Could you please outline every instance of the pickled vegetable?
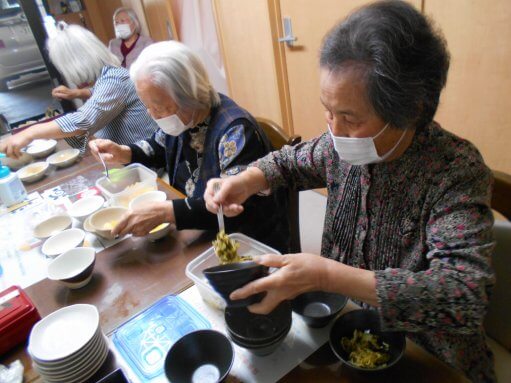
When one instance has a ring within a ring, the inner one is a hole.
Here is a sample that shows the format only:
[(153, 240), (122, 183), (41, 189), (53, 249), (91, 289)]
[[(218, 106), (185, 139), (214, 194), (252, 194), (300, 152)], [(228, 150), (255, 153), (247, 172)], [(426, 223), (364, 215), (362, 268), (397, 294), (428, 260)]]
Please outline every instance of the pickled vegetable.
[(390, 358), (388, 351), (390, 346), (385, 342), (381, 342), (378, 336), (370, 333), (357, 330), (355, 330), (352, 338), (344, 337), (341, 340), (342, 348), (349, 353), (349, 361), (354, 365), (358, 367), (371, 369), (370, 368), (384, 367)]

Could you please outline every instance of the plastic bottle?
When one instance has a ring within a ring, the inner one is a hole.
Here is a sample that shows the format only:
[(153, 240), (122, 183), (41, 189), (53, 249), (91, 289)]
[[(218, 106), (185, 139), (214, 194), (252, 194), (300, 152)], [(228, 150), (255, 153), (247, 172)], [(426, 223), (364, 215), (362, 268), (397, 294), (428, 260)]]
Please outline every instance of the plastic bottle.
[(1, 158), (5, 157), (6, 154), (0, 153), (0, 199), (2, 203), (8, 207), (20, 202), (27, 198), (27, 193), (21, 181), (16, 173), (10, 171), (9, 167), (1, 165)]

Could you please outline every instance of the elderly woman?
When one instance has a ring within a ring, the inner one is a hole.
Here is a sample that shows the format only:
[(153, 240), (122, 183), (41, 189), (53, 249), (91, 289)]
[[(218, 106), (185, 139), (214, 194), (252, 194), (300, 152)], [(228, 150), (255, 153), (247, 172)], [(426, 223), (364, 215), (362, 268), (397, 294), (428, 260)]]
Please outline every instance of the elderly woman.
[[(196, 228), (218, 230), (217, 219), (206, 210), (203, 196), (207, 182), (210, 178), (238, 174), (251, 162), (267, 154), (270, 149), (270, 144), (252, 116), (226, 96), (217, 93), (210, 83), (205, 69), (199, 58), (186, 46), (178, 42), (168, 41), (154, 44), (145, 49), (131, 68), (130, 73), (140, 97), (160, 128), (154, 135), (146, 140), (128, 145), (119, 145), (107, 140), (95, 140), (90, 143), (91, 151), (97, 156), (101, 155), (105, 161), (124, 164), (136, 162), (155, 167), (165, 166), (169, 175), (170, 184), (187, 196), (183, 199), (154, 203), (128, 213), (111, 232), (115, 235), (131, 233), (137, 236), (146, 235), (151, 229), (164, 222), (175, 223), (178, 229)], [(226, 231), (239, 231), (268, 244), (282, 251), (287, 251), (289, 232), (287, 219), (285, 194), (278, 193), (268, 199), (258, 196), (251, 197), (245, 206), (245, 211), (238, 217), (226, 220)]]
[(66, 138), (69, 143), (84, 150), (89, 135), (110, 139), (120, 144), (128, 144), (147, 137), (157, 130), (157, 126), (138, 97), (127, 70), (119, 66), (119, 61), (91, 32), (79, 26), (60, 23), (56, 35), (47, 40), (50, 60), (69, 83), (91, 86), (92, 96), (75, 112), (64, 115), (54, 120), (34, 125), (0, 142), (0, 151), (11, 157), (18, 158), (21, 153), (21, 149), (37, 138)]
[[(264, 290), (268, 293), (261, 302), (250, 307), (252, 312), (267, 313), (280, 302), (308, 291), (319, 290), (340, 293), (378, 311), (383, 329), (393, 331), (405, 331), (410, 338), (475, 381), (485, 382), (494, 380), (492, 355), (486, 344), (482, 325), (494, 277), (489, 260), (493, 246), (491, 229), (493, 220), (490, 205), (491, 173), (473, 145), (441, 128), (433, 119), (447, 77), (449, 58), (445, 43), (422, 14), (406, 2), (391, 1), (371, 4), (360, 9), (330, 31), (324, 39), (320, 55), (320, 98), (325, 110), (328, 131), (319, 137), (295, 147), (286, 147), (259, 160), (237, 176), (209, 181), (205, 196), (208, 209), (215, 213), (221, 204), (225, 215), (234, 215), (242, 210), (241, 203), (253, 194), (289, 186), (300, 190), (327, 187), (328, 198), (321, 254), (265, 255), (257, 261), (280, 269), (272, 275), (249, 284), (231, 294), (231, 299), (239, 299)], [(215, 195), (212, 184), (221, 182), (221, 189)]]
[(121, 62), (121, 66), (129, 69), (133, 63), (140, 54), (142, 50), (154, 42), (150, 37), (140, 35), (140, 23), (136, 14), (132, 9), (122, 7), (115, 10), (113, 16), (113, 20), (116, 38), (111, 40), (109, 43), (109, 49)]

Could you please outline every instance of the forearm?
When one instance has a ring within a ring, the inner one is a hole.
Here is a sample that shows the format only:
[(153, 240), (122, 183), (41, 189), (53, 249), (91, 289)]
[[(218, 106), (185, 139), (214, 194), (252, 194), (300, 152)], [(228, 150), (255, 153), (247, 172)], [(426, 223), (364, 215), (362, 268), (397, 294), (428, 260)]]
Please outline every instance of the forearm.
[(92, 94), (89, 88), (84, 88), (82, 89), (76, 89), (76, 98), (79, 98), (83, 100), (86, 100), (90, 98)]
[(32, 140), (37, 139), (58, 139), (75, 136), (83, 134), (81, 130), (69, 132), (63, 132), (55, 121), (49, 121), (49, 122), (38, 124), (26, 129), (18, 134), (24, 135)]
[(250, 167), (236, 177), (240, 177), (241, 184), (245, 186), (248, 196), (253, 195), (266, 190), (269, 189), (270, 186), (263, 172), (259, 168), (255, 167)]

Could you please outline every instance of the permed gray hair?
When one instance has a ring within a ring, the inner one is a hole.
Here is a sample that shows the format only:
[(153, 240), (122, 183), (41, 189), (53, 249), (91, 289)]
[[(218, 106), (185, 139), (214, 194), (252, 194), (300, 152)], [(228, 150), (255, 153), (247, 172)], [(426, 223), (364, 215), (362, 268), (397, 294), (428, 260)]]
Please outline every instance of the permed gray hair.
[(113, 23), (115, 27), (115, 20), (117, 15), (122, 12), (126, 13), (131, 19), (135, 26), (134, 33), (140, 34), (141, 29), (139, 19), (138, 21), (138, 17), (132, 8), (120, 7), (114, 11), (113, 18)]
[(99, 76), (104, 66), (120, 66), (120, 62), (118, 58), (110, 52), (106, 46), (92, 33), (83, 27), (76, 25), (68, 25), (64, 22), (57, 23), (57, 30), (54, 36), (50, 37), (47, 41), (47, 47), (50, 59), (57, 69), (64, 77), (68, 83), (72, 83), (76, 85), (80, 85), (85, 83), (90, 84), (94, 83)]
[(186, 110), (206, 110), (220, 104), (220, 97), (210, 82), (205, 68), (199, 57), (189, 48), (183, 44), (175, 41), (163, 41), (151, 45), (145, 48), (130, 68), (130, 74), (132, 81), (136, 83), (138, 79), (146, 78), (154, 85), (166, 91), (179, 107)]

